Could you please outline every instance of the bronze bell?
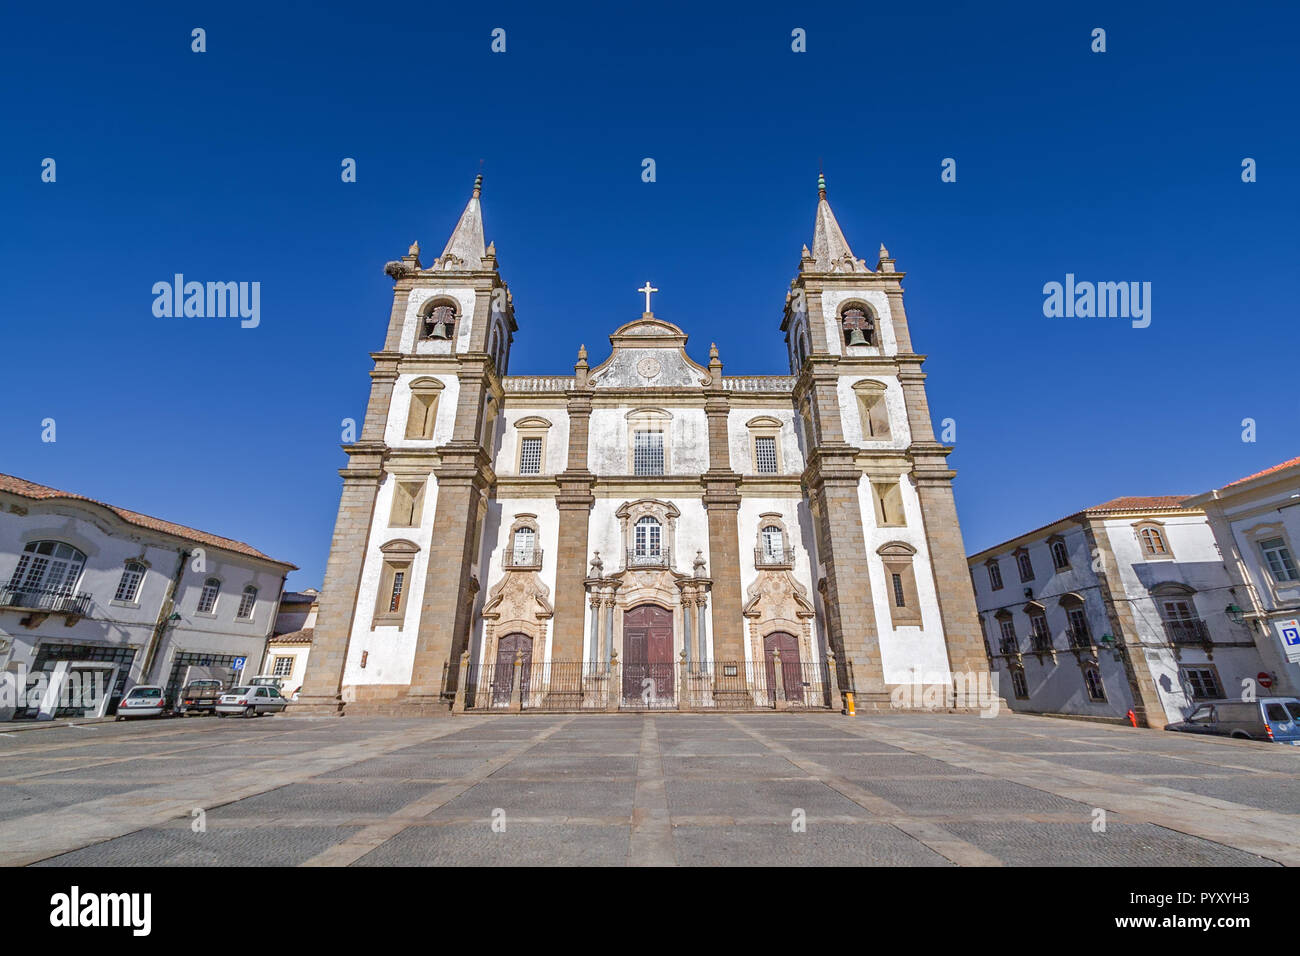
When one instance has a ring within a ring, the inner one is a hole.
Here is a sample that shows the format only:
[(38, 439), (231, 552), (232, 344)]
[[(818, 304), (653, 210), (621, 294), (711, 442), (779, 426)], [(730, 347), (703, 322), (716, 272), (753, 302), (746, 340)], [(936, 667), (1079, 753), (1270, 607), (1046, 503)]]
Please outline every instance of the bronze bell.
[(430, 338), (441, 339), (448, 339), (447, 324), (440, 319), (433, 327), (430, 333)]
[(869, 343), (861, 329), (851, 329), (848, 333), (848, 339), (847, 344), (851, 346), (856, 345), (868, 345)]

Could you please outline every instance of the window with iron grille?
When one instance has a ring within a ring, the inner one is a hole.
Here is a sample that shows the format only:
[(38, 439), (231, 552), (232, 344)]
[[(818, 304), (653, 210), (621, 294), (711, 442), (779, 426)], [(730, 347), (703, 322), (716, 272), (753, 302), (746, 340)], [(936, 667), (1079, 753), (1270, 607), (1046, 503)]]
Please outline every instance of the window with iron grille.
[(1193, 700), (1212, 699), (1220, 699), (1224, 696), (1218, 680), (1217, 674), (1213, 669), (1188, 667), (1181, 670), (1184, 685), (1190, 690)]
[(756, 472), (762, 474), (776, 474), (778, 469), (776, 450), (776, 438), (769, 435), (755, 438)]
[(140, 586), (146, 571), (145, 566), (137, 562), (128, 562), (125, 566), (115, 594), (115, 600), (128, 603), (134, 603), (137, 598)]
[(634, 433), (634, 474), (640, 476), (664, 475), (664, 436), (662, 432), (638, 431)]
[(404, 571), (396, 571), (393, 575), (393, 581), (389, 605), (389, 612), (394, 613), (398, 612), (401, 608), (401, 604), (405, 573)]
[(220, 582), (214, 578), (210, 578), (205, 581), (200, 597), (197, 609), (198, 612), (208, 614), (213, 613), (216, 601), (218, 597), (220, 589)]
[(896, 607), (905, 607), (906, 604), (902, 578), (901, 574), (895, 573), (891, 577), (895, 603)]
[(290, 656), (281, 656), (273, 659), (272, 676), (279, 677), (287, 677), (291, 675), (293, 670), (294, 658)]
[(237, 614), (237, 618), (244, 619), (251, 619), (258, 591), (256, 587), (250, 585), (244, 588)]
[(541, 473), (542, 439), (538, 437), (524, 437), (521, 442), (520, 475), (536, 475)]
[(1293, 557), (1283, 538), (1278, 537), (1260, 541), (1260, 548), (1268, 564), (1271, 576), (1279, 583), (1292, 582), (1300, 580)]

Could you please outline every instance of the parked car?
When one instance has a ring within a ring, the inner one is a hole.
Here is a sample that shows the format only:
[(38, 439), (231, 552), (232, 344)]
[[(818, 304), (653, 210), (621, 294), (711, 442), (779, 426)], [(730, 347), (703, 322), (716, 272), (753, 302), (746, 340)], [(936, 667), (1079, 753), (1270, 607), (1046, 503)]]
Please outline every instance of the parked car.
[(115, 714), (117, 721), (132, 717), (160, 717), (166, 715), (169, 711), (163, 687), (155, 685), (136, 685), (121, 700), (116, 709)]
[(1167, 725), (1166, 730), (1277, 742), (1300, 746), (1300, 700), (1290, 697), (1268, 697), (1250, 701), (1223, 701), (1201, 704), (1185, 720)]
[(212, 679), (192, 680), (178, 692), (176, 711), (181, 716), (191, 713), (214, 712), (224, 686), (220, 680)]
[(255, 717), (265, 713), (274, 713), (284, 710), (288, 702), (275, 687), (246, 685), (232, 688), (220, 697), (215, 709), (220, 718), (234, 714), (242, 714), (247, 717)]

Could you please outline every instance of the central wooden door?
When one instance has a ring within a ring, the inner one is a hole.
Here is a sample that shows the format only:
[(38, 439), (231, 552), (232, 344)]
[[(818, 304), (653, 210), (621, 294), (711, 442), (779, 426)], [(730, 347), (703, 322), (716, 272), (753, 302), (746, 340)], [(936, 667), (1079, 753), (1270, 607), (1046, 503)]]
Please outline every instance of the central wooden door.
[[(803, 678), (798, 640), (789, 633), (777, 632), (764, 637), (764, 649), (766, 676), (770, 700), (776, 700), (777, 679), (781, 679), (786, 701), (800, 702), (804, 700)], [(774, 652), (779, 649), (781, 659), (781, 676), (776, 673)]]
[(527, 699), (531, 667), (532, 641), (526, 634), (514, 633), (500, 639), (492, 679), (493, 704), (501, 706), (505, 706), (509, 704), (515, 676), (515, 658), (518, 651), (522, 657), (522, 663), (520, 668), (521, 700)]
[(670, 703), (674, 700), (673, 619), (672, 613), (655, 605), (643, 605), (625, 612), (623, 631), (624, 663), (623, 694), (625, 700)]

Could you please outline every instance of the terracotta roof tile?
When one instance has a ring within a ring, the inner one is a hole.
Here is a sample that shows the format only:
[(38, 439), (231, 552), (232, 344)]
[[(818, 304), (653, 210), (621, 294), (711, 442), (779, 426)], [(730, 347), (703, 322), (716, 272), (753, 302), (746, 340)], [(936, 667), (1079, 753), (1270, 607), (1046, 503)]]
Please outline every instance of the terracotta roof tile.
[(307, 628), (283, 634), (272, 636), (267, 642), (271, 644), (312, 644), (314, 637), (314, 628)]
[(1082, 513), (1093, 514), (1142, 510), (1155, 510), (1180, 509), (1184, 507), (1183, 503), (1190, 495), (1166, 495), (1164, 496), (1124, 496), (1115, 498), (1103, 503), (1086, 508)]
[(1253, 474), (1233, 481), (1223, 487), (1230, 487), (1262, 477), (1269, 474), (1281, 471), (1300, 464), (1300, 456), (1283, 462)]
[(13, 476), (0, 474), (0, 490), (34, 500), (68, 499), (87, 502), (110, 510), (129, 524), (178, 537), (191, 542), (269, 561), (297, 571), (296, 565), (276, 560), (240, 541), (210, 534), (178, 524), (111, 505), (85, 496), (48, 487)]

